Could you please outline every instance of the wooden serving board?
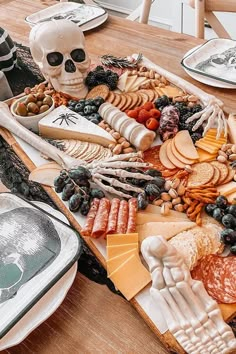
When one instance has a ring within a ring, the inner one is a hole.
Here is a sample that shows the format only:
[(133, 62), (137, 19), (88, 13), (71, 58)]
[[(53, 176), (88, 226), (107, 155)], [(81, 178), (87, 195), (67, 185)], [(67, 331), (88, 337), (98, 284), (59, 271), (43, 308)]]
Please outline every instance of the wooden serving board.
[[(135, 308), (151, 329), (155, 333), (166, 348), (180, 354), (186, 353), (183, 349), (179, 344), (174, 337), (168, 330), (163, 333), (161, 333), (157, 326), (148, 315), (137, 299), (135, 297), (129, 301)], [(36, 166), (32, 160), (16, 140), (14, 136), (10, 132), (3, 128), (0, 128), (0, 133), (4, 140), (8, 143), (30, 172), (36, 168)], [(50, 187), (42, 186), (49, 196), (57, 206), (61, 212), (65, 215), (75, 229), (80, 233), (81, 227), (78, 221), (75, 217), (69, 210), (56, 192)], [(82, 236), (88, 246), (102, 264), (105, 269), (106, 267), (106, 262), (105, 255), (101, 251), (100, 247), (96, 245), (93, 239), (86, 237)], [(220, 306), (224, 320), (227, 322), (231, 320), (236, 314), (236, 304), (221, 304)]]

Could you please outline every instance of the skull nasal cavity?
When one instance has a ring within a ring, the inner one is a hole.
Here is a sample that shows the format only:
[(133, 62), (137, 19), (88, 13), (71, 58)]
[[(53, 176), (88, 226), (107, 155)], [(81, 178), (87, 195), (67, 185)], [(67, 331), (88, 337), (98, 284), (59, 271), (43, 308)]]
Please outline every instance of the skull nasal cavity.
[(69, 73), (72, 73), (76, 71), (76, 67), (73, 62), (72, 60), (68, 59), (65, 63), (65, 71)]

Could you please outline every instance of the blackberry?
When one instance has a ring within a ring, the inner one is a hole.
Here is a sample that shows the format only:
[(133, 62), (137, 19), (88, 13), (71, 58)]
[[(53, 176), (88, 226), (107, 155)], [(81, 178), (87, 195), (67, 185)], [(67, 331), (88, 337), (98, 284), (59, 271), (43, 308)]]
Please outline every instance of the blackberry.
[(193, 133), (192, 130), (192, 129), (196, 122), (195, 121), (193, 122), (188, 123), (182, 122), (180, 122), (179, 125), (179, 130), (187, 130), (190, 132), (188, 133)]
[(162, 108), (162, 109), (166, 106), (171, 104), (171, 101), (168, 96), (164, 95), (163, 95), (154, 102), (155, 106), (155, 107), (159, 109), (161, 106)]
[(203, 108), (202, 107), (200, 104), (196, 104), (193, 108), (192, 106), (191, 112), (194, 114), (198, 112), (202, 111)]
[(116, 73), (115, 75), (113, 74), (107, 77), (106, 78), (106, 82), (110, 89), (111, 90), (112, 90), (116, 89), (119, 76)]
[(178, 109), (179, 113), (180, 121), (181, 119), (185, 114), (189, 113), (189, 108), (185, 105), (187, 104), (180, 102), (182, 103), (177, 102), (174, 106)]
[(104, 73), (104, 67), (100, 65), (96, 67), (94, 71), (95, 72), (103, 71)]
[(191, 138), (194, 144), (197, 140), (198, 140), (202, 138), (202, 135), (199, 133), (193, 132), (195, 133), (191, 134)]
[(98, 82), (95, 76), (96, 75), (92, 75), (94, 74), (92, 73), (93, 74), (89, 73), (85, 80), (85, 84), (87, 85), (89, 89), (91, 89), (99, 84), (98, 83)]
[(191, 112), (189, 112), (185, 114), (181, 117), (180, 121), (183, 122), (187, 122), (185, 121), (193, 115), (193, 113)]

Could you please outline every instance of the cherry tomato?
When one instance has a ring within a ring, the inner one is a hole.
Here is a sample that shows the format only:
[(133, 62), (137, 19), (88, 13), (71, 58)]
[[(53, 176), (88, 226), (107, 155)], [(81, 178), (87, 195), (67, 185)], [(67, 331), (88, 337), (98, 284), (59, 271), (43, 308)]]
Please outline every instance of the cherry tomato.
[(159, 122), (154, 118), (149, 118), (146, 122), (145, 124), (147, 129), (148, 128), (150, 130), (156, 131), (157, 130), (159, 126)]

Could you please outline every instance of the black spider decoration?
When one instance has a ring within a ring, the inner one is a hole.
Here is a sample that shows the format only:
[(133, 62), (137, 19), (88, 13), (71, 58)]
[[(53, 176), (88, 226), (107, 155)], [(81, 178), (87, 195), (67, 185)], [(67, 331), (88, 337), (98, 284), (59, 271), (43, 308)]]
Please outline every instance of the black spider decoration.
[(70, 125), (69, 122), (74, 123), (72, 124), (76, 124), (76, 122), (75, 122), (70, 118), (78, 119), (78, 117), (74, 115), (76, 114), (70, 113), (61, 113), (58, 118), (57, 118), (52, 122), (54, 123), (59, 120), (61, 120), (60, 124), (61, 126), (64, 121), (68, 126)]

